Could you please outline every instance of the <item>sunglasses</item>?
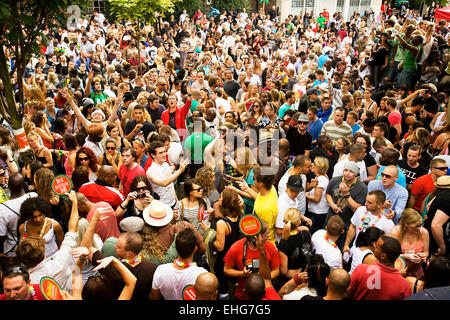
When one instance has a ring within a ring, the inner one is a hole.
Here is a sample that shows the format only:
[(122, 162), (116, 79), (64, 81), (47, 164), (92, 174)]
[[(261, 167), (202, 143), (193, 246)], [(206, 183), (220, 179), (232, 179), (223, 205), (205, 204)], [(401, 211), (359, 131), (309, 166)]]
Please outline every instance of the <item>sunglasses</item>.
[(144, 192), (144, 191), (148, 190), (147, 187), (139, 187), (141, 188), (136, 188), (136, 191), (140, 192)]
[(192, 189), (192, 191), (196, 191), (200, 192), (204, 190), (203, 189), (201, 186), (200, 188)]
[(392, 178), (393, 176), (383, 173), (381, 173), (381, 176), (384, 177), (388, 178)]
[(435, 169), (443, 171), (447, 171), (448, 169), (448, 167), (434, 167)]
[(298, 122), (298, 124), (308, 125), (310, 123), (308, 122)]
[(82, 157), (84, 158), (79, 157), (80, 162), (89, 161), (89, 157)]
[(113, 147), (106, 147), (107, 150), (114, 150), (117, 148)]
[(12, 274), (21, 275), (29, 275), (28, 271), (22, 267), (18, 266), (17, 266), (10, 268), (5, 272), (4, 277), (5, 279), (8, 275)]

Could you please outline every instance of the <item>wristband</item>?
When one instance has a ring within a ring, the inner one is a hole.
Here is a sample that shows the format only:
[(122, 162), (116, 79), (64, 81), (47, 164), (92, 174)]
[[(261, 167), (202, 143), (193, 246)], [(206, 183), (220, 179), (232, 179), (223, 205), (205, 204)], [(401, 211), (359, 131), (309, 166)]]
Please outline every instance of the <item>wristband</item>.
[(302, 282), (298, 275), (299, 274), (295, 274), (293, 277), (294, 281), (295, 281), (296, 285), (298, 285), (302, 284)]
[(120, 208), (124, 210), (125, 209), (127, 209), (121, 205), (123, 204), (121, 202), (120, 207)]

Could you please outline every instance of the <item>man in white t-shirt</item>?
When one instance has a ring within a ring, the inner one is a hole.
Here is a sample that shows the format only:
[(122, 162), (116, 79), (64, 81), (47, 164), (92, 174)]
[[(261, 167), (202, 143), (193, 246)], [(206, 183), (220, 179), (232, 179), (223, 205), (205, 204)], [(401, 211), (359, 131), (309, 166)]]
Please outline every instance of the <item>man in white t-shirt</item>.
[(365, 147), (359, 144), (354, 144), (350, 146), (350, 150), (349, 154), (335, 165), (332, 178), (333, 177), (343, 176), (344, 165), (350, 161), (356, 162), (360, 170), (360, 178), (361, 182), (365, 182), (367, 179), (367, 172), (365, 163), (364, 159), (366, 155), (366, 151)]
[(321, 254), (326, 262), (329, 266), (331, 270), (343, 268), (343, 263), (342, 254), (336, 243), (336, 242), (339, 237), (344, 231), (345, 224), (339, 214), (335, 214), (328, 219), (327, 225), (325, 230), (323, 229), (316, 231), (312, 236), (311, 240), (312, 250), (315, 250), (315, 254)]
[[(300, 175), (291, 175), (288, 179), (286, 191), (280, 194), (277, 202), (278, 206), (278, 213), (275, 224), (275, 235), (277, 243), (281, 240), (281, 235), (285, 224), (284, 221), (284, 216), (286, 211), (291, 208), (298, 209), (298, 202), (297, 198), (300, 192), (304, 191), (303, 185), (303, 181)], [(311, 220), (303, 215), (300, 215), (301, 219), (305, 224), (311, 225)]]
[(14, 173), (10, 175), (8, 184), (11, 194), (10, 200), (4, 202), (0, 204), (0, 254), (3, 253), (11, 257), (15, 256), (14, 248), (18, 245), (17, 232), (18, 221), (20, 217), (20, 207), (25, 200), (32, 197), (36, 197), (39, 195), (36, 192), (24, 193), (24, 178), (22, 174), (18, 173)]
[[(348, 230), (343, 251), (350, 253), (350, 244), (354, 238), (356, 240), (360, 232), (365, 230), (370, 227), (376, 227), (384, 231), (387, 236), (395, 225), (392, 220), (387, 218), (384, 212), (384, 205), (386, 200), (386, 196), (384, 192), (380, 190), (373, 190), (367, 194), (366, 199), (365, 206), (362, 206), (357, 209), (351, 219), (351, 223)], [(391, 214), (392, 210), (390, 210)]]
[(297, 208), (302, 216), (305, 214), (306, 206), (306, 192), (317, 186), (318, 182), (316, 179), (312, 179), (310, 183), (307, 183), (306, 174), (310, 173), (311, 169), (311, 161), (309, 157), (304, 155), (299, 155), (294, 158), (293, 163), (293, 167), (287, 170), (280, 180), (278, 184), (278, 194), (280, 195), (286, 191), (287, 185), (288, 180), (291, 175), (301, 175), (303, 191), (299, 192), (297, 199)]
[(155, 192), (159, 195), (161, 201), (165, 204), (173, 208), (175, 205), (177, 200), (174, 185), (174, 181), (184, 172), (186, 165), (184, 159), (181, 160), (179, 169), (172, 173), (172, 171), (166, 160), (166, 155), (167, 153), (163, 142), (159, 141), (153, 141), (149, 147), (149, 153), (153, 160), (151, 165), (147, 170), (146, 175), (150, 182), (153, 190)]
[(156, 270), (153, 277), (152, 289), (150, 295), (150, 300), (160, 300), (162, 296), (166, 300), (182, 300), (184, 295), (189, 293), (189, 288), (195, 284), (196, 280), (199, 275), (207, 272), (207, 270), (193, 263), (193, 256), (197, 249), (197, 242), (195, 234), (191, 229), (188, 228), (177, 235), (175, 246), (178, 253), (178, 256), (173, 263), (161, 264)]

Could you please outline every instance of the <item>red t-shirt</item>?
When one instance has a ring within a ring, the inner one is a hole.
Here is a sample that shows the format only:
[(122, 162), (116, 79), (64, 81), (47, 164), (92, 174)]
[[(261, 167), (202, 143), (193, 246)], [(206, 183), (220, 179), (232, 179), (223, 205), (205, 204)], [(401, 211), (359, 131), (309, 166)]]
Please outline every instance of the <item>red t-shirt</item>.
[(401, 300), (411, 295), (409, 283), (405, 278), (403, 278), (397, 270), (383, 266), (378, 261), (375, 265), (359, 264), (351, 274), (350, 297), (354, 300)]
[[(225, 264), (230, 267), (237, 270), (244, 270), (243, 259), (243, 252), (244, 242), (247, 238), (244, 238), (237, 241), (231, 246), (226, 255), (224, 259)], [(275, 270), (279, 268), (280, 261), (277, 249), (273, 243), (267, 241), (265, 244), (266, 255), (268, 260), (269, 266), (271, 270)], [(238, 299), (243, 300), (248, 300), (248, 299), (244, 292), (246, 280), (245, 276), (238, 279), (238, 285), (235, 294)], [(259, 259), (259, 252), (257, 249), (253, 250), (247, 244), (247, 249), (246, 256), (245, 265), (251, 264), (253, 259)]]
[(261, 300), (281, 300), (281, 298), (274, 288), (273, 287), (269, 287), (267, 288), (266, 289), (266, 293), (263, 299)]
[(396, 111), (389, 114), (388, 118), (390, 125), (402, 124), (401, 123), (402, 117), (400, 113), (397, 111)]
[(112, 207), (108, 203), (104, 202), (97, 202), (92, 208), (87, 215), (86, 219), (90, 222), (97, 208), (103, 208), (108, 210), (103, 215), (103, 219), (97, 222), (95, 232), (99, 235), (104, 243), (108, 238), (113, 237), (118, 238), (120, 234), (119, 227), (118, 229), (118, 224), (115, 212)]
[(124, 201), (123, 195), (117, 190), (113, 188), (108, 186), (104, 186), (97, 184), (94, 182), (90, 182), (83, 184), (78, 191), (85, 195), (88, 200), (94, 203), (98, 203), (99, 202), (104, 201), (108, 203), (112, 206), (114, 210)]
[(118, 176), (121, 181), (123, 187), (122, 194), (126, 197), (130, 191), (130, 186), (132, 181), (135, 176), (141, 175), (145, 175), (145, 171), (140, 165), (136, 164), (136, 165), (133, 169), (129, 170), (123, 165), (120, 167), (119, 172), (119, 176)]
[(414, 180), (411, 191), (411, 194), (417, 197), (415, 202), (414, 209), (418, 210), (420, 213), (422, 203), (424, 200), (435, 188), (434, 182), (431, 176), (431, 173), (429, 173)]
[[(46, 299), (43, 295), (40, 289), (40, 285), (38, 284), (30, 284), (30, 286), (32, 286), (34, 290), (34, 296), (30, 297), (29, 301), (30, 300), (46, 300)], [(0, 296), (0, 300), (6, 300), (5, 294), (1, 294)]]

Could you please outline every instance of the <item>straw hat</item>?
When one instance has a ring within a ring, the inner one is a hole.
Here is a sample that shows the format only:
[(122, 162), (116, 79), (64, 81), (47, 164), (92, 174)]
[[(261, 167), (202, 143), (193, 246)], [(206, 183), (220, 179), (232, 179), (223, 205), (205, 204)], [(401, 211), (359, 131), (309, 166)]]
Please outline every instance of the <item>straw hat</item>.
[(159, 227), (167, 225), (171, 221), (173, 217), (173, 212), (171, 208), (159, 200), (153, 200), (148, 207), (144, 209), (143, 214), (144, 221), (151, 226)]
[(439, 188), (450, 188), (450, 176), (446, 175), (447, 176), (443, 176), (439, 177), (435, 183), (435, 186)]

